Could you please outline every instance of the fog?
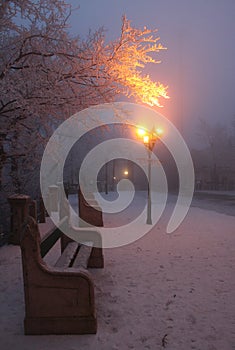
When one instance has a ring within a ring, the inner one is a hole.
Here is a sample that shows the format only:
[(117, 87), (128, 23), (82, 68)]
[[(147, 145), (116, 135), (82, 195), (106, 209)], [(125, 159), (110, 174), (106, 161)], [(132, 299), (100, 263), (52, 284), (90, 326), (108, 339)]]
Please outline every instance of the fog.
[(209, 122), (230, 125), (235, 113), (234, 88), (235, 84), (235, 47), (234, 43), (235, 27), (235, 0), (200, 0), (196, 1), (190, 0), (148, 0), (142, 1), (138, 0), (128, 1), (121, 0), (117, 1), (101, 0), (97, 1), (91, 0), (69, 1), (75, 7), (80, 6), (79, 10), (73, 13), (70, 20), (72, 33), (85, 37), (89, 30), (95, 30), (102, 26), (106, 29), (107, 40), (113, 40), (119, 36), (122, 15), (126, 14), (128, 19), (132, 21), (133, 25), (139, 28), (146, 26), (151, 29), (157, 28), (162, 43), (168, 50), (160, 53), (161, 64), (148, 67), (148, 72), (154, 80), (159, 81), (169, 86), (170, 100), (163, 101), (165, 106), (159, 110), (179, 128), (187, 142), (195, 147), (199, 146), (196, 134), (199, 128), (199, 118), (204, 119)]

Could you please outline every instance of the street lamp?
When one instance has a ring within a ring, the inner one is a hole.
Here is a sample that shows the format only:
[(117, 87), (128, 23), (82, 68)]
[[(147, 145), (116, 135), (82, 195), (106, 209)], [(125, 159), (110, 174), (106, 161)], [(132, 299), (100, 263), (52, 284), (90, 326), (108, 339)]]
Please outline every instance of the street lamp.
[(142, 128), (138, 128), (137, 131), (138, 138), (143, 142), (147, 149), (148, 153), (148, 190), (147, 211), (147, 217), (146, 224), (152, 224), (151, 207), (152, 203), (151, 202), (151, 164), (152, 158), (151, 160), (152, 151), (156, 142), (158, 138), (162, 135), (163, 131), (161, 128), (156, 128), (158, 129), (153, 128), (150, 132)]

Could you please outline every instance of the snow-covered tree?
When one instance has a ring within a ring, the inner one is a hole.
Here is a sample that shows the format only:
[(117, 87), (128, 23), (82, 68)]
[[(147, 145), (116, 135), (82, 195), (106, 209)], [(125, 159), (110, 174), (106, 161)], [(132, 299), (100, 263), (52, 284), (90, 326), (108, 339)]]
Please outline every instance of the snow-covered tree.
[(31, 0), (3, 0), (0, 6), (0, 43), (1, 47), (0, 66), (0, 90), (1, 94), (0, 115), (5, 130), (4, 135), (14, 128), (24, 128), (24, 120), (36, 115), (44, 124), (49, 115), (66, 118), (73, 112), (95, 104), (111, 100), (119, 93), (134, 97), (138, 101), (153, 105), (160, 105), (158, 97), (167, 97), (166, 88), (162, 84), (151, 81), (150, 77), (142, 74), (144, 66), (148, 63), (159, 63), (152, 54), (158, 52), (163, 49), (155, 32), (145, 28), (141, 30), (132, 28), (129, 21), (123, 16), (123, 20), (120, 38), (116, 41), (106, 44), (103, 31), (99, 30), (93, 34), (89, 34), (85, 41), (70, 37), (66, 25), (71, 9), (63, 0), (42, 0), (35, 2)]
[[(149, 63), (159, 63), (155, 55), (165, 48), (159, 43), (159, 38), (155, 30), (133, 28), (127, 18), (123, 17), (120, 37), (115, 41), (106, 44), (104, 31), (101, 29), (89, 34), (86, 39), (82, 41), (79, 37), (71, 37), (67, 23), (72, 10), (70, 5), (62, 0), (2, 0), (0, 4), (0, 175), (0, 183), (7, 192), (15, 190), (24, 190), (22, 183), (28, 182), (21, 177), (21, 185), (16, 180), (22, 172), (32, 178), (31, 174), (32, 162), (40, 161), (43, 145), (47, 140), (56, 125), (76, 112), (92, 105), (112, 101), (120, 94), (132, 97), (137, 101), (154, 106), (160, 106), (160, 98), (167, 98), (167, 87), (153, 81), (149, 76), (144, 74), (144, 66)], [(8, 191), (2, 178), (6, 165), (13, 180)]]

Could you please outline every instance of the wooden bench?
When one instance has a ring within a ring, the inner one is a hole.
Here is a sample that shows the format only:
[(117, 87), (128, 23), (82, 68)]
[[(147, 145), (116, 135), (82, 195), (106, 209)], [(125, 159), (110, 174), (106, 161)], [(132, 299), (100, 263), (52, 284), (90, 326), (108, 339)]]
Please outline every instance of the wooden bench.
[[(53, 229), (41, 240), (38, 224), (32, 217), (28, 217), (23, 229), (20, 243), (21, 245), (23, 270), (25, 301), (25, 313), (24, 326), (25, 334), (77, 334), (96, 333), (97, 329), (97, 323), (95, 306), (94, 285), (91, 275), (87, 269), (90, 267), (103, 267), (103, 258), (101, 237), (98, 231), (87, 228), (82, 229), (70, 227), (71, 233), (77, 236), (80, 242), (89, 242), (90, 245), (80, 244), (72, 240), (63, 234), (61, 230), (64, 224), (67, 223), (68, 218), (64, 217), (61, 221), (60, 226)], [(46, 264), (43, 258), (50, 250), (59, 239), (61, 239), (61, 255), (54, 266), (50, 266)]]

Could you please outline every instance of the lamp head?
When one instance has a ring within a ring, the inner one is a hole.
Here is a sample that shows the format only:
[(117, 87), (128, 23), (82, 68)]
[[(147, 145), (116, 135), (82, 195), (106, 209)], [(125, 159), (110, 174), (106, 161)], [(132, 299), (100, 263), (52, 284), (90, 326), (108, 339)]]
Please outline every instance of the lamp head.
[(138, 136), (140, 137), (144, 137), (146, 134), (146, 130), (145, 130), (142, 128), (138, 128), (137, 131)]
[(150, 139), (149, 135), (145, 135), (144, 134), (143, 139), (144, 144), (148, 144)]

